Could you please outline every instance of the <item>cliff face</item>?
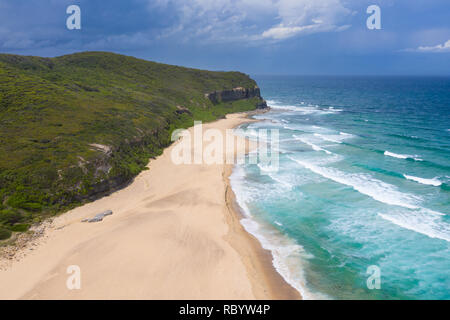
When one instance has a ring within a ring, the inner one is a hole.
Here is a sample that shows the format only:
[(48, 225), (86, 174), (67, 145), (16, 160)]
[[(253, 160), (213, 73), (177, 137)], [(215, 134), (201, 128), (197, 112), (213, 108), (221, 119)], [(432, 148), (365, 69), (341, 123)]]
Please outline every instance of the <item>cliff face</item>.
[(227, 102), (240, 100), (254, 98), (259, 98), (260, 102), (257, 104), (257, 108), (261, 109), (267, 107), (266, 101), (261, 97), (259, 87), (255, 86), (256, 87), (250, 88), (237, 87), (230, 90), (215, 91), (204, 95), (214, 104), (217, 104), (221, 102)]

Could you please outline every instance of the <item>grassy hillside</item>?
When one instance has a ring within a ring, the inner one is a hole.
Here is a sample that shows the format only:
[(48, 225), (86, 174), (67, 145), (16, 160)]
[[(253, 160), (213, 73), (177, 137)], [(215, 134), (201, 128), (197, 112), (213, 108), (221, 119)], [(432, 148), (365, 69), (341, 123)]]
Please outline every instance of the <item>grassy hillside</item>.
[(160, 154), (163, 148), (170, 143), (170, 132), (176, 128), (192, 126), (194, 120), (211, 121), (223, 116), (227, 113), (254, 109), (261, 101), (259, 97), (231, 102), (214, 104), (205, 97), (205, 93), (237, 87), (254, 88), (256, 83), (246, 75), (236, 72), (211, 72), (161, 64), (110, 53), (98, 52), (85, 52), (54, 58), (29, 57), (13, 55), (0, 55), (0, 239), (8, 237), (11, 231), (25, 231), (30, 223), (98, 197), (127, 183), (143, 169), (150, 158)]

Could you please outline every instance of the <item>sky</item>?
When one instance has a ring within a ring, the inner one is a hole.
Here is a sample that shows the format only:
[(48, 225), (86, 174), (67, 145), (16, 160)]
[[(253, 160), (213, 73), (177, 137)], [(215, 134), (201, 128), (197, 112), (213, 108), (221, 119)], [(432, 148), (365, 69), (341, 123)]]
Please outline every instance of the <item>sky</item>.
[[(110, 51), (159, 62), (213, 70), (236, 70), (251, 74), (344, 75), (443, 75), (450, 76), (450, 0), (107, 0), (0, 0), (0, 52), (51, 57), (82, 51)], [(66, 11), (70, 5), (78, 5), (81, 11), (81, 29), (69, 30), (65, 23), (70, 16)], [(368, 29), (366, 22), (371, 15), (366, 10), (371, 5), (378, 5), (381, 13), (381, 29)]]

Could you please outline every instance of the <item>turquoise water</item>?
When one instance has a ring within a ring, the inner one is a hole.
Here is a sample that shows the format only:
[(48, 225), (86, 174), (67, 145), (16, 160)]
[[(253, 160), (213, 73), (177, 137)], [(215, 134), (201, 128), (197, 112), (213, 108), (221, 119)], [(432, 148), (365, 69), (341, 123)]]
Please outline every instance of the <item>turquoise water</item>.
[[(236, 166), (231, 178), (232, 186), (247, 217), (242, 221), (246, 229), (258, 237), (264, 246), (273, 252), (275, 266), (283, 276), (307, 298), (356, 299), (450, 299), (450, 78), (351, 77), (277, 77), (261, 76), (256, 78), (264, 97), (273, 110), (259, 117), (260, 122), (244, 125), (245, 129), (280, 129), (280, 169), (249, 164)], [(381, 288), (370, 290), (367, 286), (367, 268), (372, 265), (379, 267), (381, 274)]]

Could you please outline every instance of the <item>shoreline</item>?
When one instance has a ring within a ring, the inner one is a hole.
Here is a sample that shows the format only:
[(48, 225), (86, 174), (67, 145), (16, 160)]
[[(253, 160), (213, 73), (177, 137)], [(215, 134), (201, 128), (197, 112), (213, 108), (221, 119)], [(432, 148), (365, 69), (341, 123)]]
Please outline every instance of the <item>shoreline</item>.
[[(273, 255), (269, 250), (265, 249), (257, 238), (246, 230), (240, 220), (245, 217), (237, 201), (236, 196), (231, 186), (230, 177), (236, 164), (224, 166), (223, 179), (226, 186), (225, 197), (229, 215), (227, 220), (230, 230), (227, 239), (236, 251), (238, 251), (242, 259), (247, 260), (245, 262), (257, 299), (290, 300), (299, 300), (303, 299), (300, 293), (290, 284), (284, 279), (282, 275), (278, 272), (273, 264)], [(244, 121), (232, 129), (234, 129), (240, 125), (252, 121), (259, 121), (249, 118), (249, 117), (255, 114), (267, 113), (271, 109), (269, 108), (261, 112), (247, 112), (245, 117), (249, 121)], [(246, 243), (246, 248), (242, 248), (242, 243)]]
[[(22, 249), (28, 252), (25, 256), (18, 254), (19, 259), (0, 271), (0, 282), (4, 289), (0, 294), (0, 299), (214, 299), (301, 299), (300, 294), (283, 279), (272, 264), (272, 254), (263, 248), (257, 239), (246, 231), (240, 221), (242, 215), (228, 180), (234, 165), (186, 165), (174, 166), (167, 157), (179, 140), (164, 150), (162, 155), (149, 162), (150, 170), (144, 171), (127, 187), (110, 195), (67, 212), (53, 219), (43, 235), (29, 246)], [(252, 112), (229, 114), (226, 118), (202, 125), (207, 128), (217, 128), (222, 131), (253, 120), (247, 118)], [(83, 290), (66, 290), (65, 285), (67, 276), (66, 267), (78, 263), (83, 273)], [(98, 223), (86, 224), (79, 221), (105, 209), (112, 209), (115, 214)], [(111, 291), (111, 284), (117, 289)]]
[[(264, 249), (258, 239), (250, 233), (246, 231), (240, 220), (244, 217), (231, 186), (229, 179), (234, 166), (226, 166), (224, 173), (224, 181), (226, 184), (226, 192), (225, 196), (229, 214), (228, 223), (230, 227), (230, 231), (227, 239), (236, 251), (238, 251), (242, 259), (246, 259), (246, 264), (251, 282), (255, 289), (254, 291), (257, 299), (290, 300), (302, 300), (301, 294), (287, 282), (277, 270), (273, 264), (273, 255), (269, 250)], [(242, 243), (246, 243), (246, 248), (242, 248)], [(265, 282), (265, 286), (261, 285)]]

